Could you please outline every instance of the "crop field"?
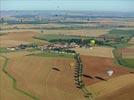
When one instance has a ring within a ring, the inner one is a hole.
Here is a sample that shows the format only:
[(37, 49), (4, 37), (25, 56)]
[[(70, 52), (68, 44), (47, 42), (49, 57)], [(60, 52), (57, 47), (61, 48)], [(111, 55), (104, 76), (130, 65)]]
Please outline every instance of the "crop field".
[(9, 30), (20, 29), (18, 30), (23, 29), (34, 29), (42, 27), (43, 29), (43, 27), (47, 28), (60, 27), (64, 25), (56, 24), (14, 24), (12, 25), (0, 25), (1, 29), (4, 30)]
[(100, 21), (101, 25), (109, 25), (119, 27), (117, 26), (122, 26), (126, 27), (124, 26), (129, 27), (134, 27), (134, 22), (133, 19), (131, 23), (131, 21), (124, 21), (126, 20), (122, 21), (116, 21), (118, 20), (114, 21), (114, 20), (109, 21), (103, 20), (104, 21)]
[(7, 32), (5, 33), (10, 32), (17, 32), (30, 31), (46, 34), (60, 34), (69, 35), (84, 36), (99, 37), (97, 36), (103, 35), (108, 33), (109, 29), (61, 29), (63, 28), (56, 30), (58, 29), (51, 29), (53, 30), (47, 29), (49, 30), (45, 29), (39, 29), (41, 28), (37, 29), (33, 28), (34, 29), (28, 29), (28, 26), (26, 29), (22, 28), (23, 29), (15, 29), (1, 30), (1, 32)]
[[(23, 52), (12, 52), (4, 54), (3, 55), (7, 57), (9, 59), (7, 67), (7, 71), (17, 82), (17, 88), (21, 90), (22, 91), (16, 91), (12, 85), (13, 84), (13, 80), (8, 77), (3, 79), (4, 81), (7, 79), (9, 79), (11, 83), (10, 82), (11, 87), (10, 87), (14, 92), (15, 98), (12, 99), (15, 100), (40, 100), (63, 100), (64, 97), (64, 100), (84, 100), (84, 97), (81, 91), (77, 88), (76, 88), (74, 80), (74, 59), (66, 57), (53, 57), (53, 54), (50, 58), (50, 55), (42, 56), (35, 54), (37, 55), (30, 55), (30, 53), (25, 51), (21, 51)], [(4, 93), (3, 98), (12, 98), (9, 94), (9, 96), (6, 95), (6, 91), (5, 94)], [(2, 88), (3, 88), (2, 92), (4, 91), (6, 87), (8, 88), (10, 88), (6, 86), (7, 82), (5, 85), (4, 83)], [(18, 96), (18, 95), (23, 97), (18, 99), (16, 96)], [(57, 70), (53, 69), (55, 68), (59, 69)], [(29, 99), (25, 99), (25, 97), (27, 98), (31, 98)]]
[(76, 48), (72, 50), (74, 50), (82, 55), (87, 55), (91, 56), (104, 57), (113, 58), (113, 53), (112, 52), (113, 48), (109, 47), (101, 47), (97, 46), (95, 47), (91, 48), (93, 49), (87, 48)]
[(18, 45), (23, 43), (26, 44), (35, 42), (36, 43), (44, 43), (44, 41), (33, 39), (33, 36), (39, 35), (38, 34), (37, 32), (26, 31), (22, 31), (24, 32), (14, 32), (6, 33), (6, 35), (4, 35), (0, 36), (0, 47), (9, 47)]
[(93, 29), (89, 30), (46, 30), (41, 34), (37, 36), (35, 36), (35, 38), (43, 40), (52, 41), (50, 40), (65, 39), (77, 39), (86, 38), (84, 39), (92, 37), (97, 37), (103, 34), (105, 34), (109, 31), (108, 30), (98, 29), (94, 30)]
[[(121, 67), (122, 66), (116, 66), (118, 65), (114, 64), (114, 62), (112, 58), (102, 57), (86, 56), (81, 55), (81, 57), (84, 67), (84, 74), (90, 77), (84, 77), (84, 83), (85, 81), (86, 85), (90, 85), (100, 81), (105, 81), (110, 79), (111, 78), (119, 76), (124, 74), (128, 74), (129, 73), (129, 69)], [(112, 76), (110, 78), (107, 73), (108, 70), (113, 70), (114, 72)], [(101, 78), (98, 78), (99, 77)]]
[(132, 68), (134, 67), (134, 49), (132, 48), (124, 48), (121, 50), (122, 56), (122, 61), (124, 65)]
[(58, 34), (71, 35), (82, 36), (86, 36), (97, 37), (104, 34), (107, 34), (109, 30), (107, 29), (82, 29), (80, 30), (46, 30), (45, 29), (44, 34)]
[(11, 100), (9, 99), (14, 100), (33, 100), (27, 96), (24, 95), (19, 93), (19, 92), (14, 89), (13, 85), (12, 80), (7, 74), (7, 72), (6, 74), (4, 70), (3, 72), (3, 69), (8, 70), (4, 68), (7, 66), (5, 66), (6, 62), (6, 59), (0, 56), (0, 99), (3, 100)]
[(127, 75), (123, 75), (116, 77), (113, 78), (108, 80), (109, 81), (105, 81), (94, 84), (89, 87), (89, 89), (93, 91), (96, 97), (96, 100), (133, 100), (134, 98), (133, 94), (134, 90), (134, 75), (132, 74), (125, 74)]
[(77, 36), (64, 35), (60, 34), (61, 35), (55, 34), (42, 34), (35, 37), (36, 38), (42, 40), (50, 41), (62, 39), (64, 40), (73, 39), (81, 39), (81, 37)]
[(111, 30), (109, 33), (109, 34), (118, 35), (125, 36), (123, 35), (128, 36), (134, 36), (134, 30), (119, 30), (113, 29), (115, 30)]

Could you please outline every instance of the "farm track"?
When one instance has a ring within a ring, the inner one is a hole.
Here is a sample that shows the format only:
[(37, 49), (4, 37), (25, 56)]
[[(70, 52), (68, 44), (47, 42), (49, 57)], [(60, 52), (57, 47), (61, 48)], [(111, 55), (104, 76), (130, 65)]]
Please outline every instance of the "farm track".
[(27, 96), (28, 96), (34, 100), (38, 100), (40, 99), (34, 96), (29, 93), (28, 93), (17, 87), (17, 80), (5, 69), (7, 68), (9, 59), (7, 57), (0, 55), (0, 56), (4, 58), (5, 60), (2, 70), (12, 81), (12, 87), (17, 91)]

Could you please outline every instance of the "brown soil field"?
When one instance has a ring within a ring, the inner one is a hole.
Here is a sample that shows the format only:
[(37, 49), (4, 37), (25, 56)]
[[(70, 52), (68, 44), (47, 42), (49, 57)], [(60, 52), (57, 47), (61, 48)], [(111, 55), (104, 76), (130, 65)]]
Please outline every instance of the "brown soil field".
[[(40, 98), (40, 100), (79, 100), (83, 100), (85, 99), (80, 89), (76, 88), (74, 80), (74, 66), (71, 66), (72, 63), (74, 63), (74, 60), (70, 58), (57, 58), (34, 56), (25, 56), (29, 53), (27, 52), (13, 52), (11, 53), (4, 54), (10, 59), (8, 65), (8, 71), (17, 81), (17, 87), (31, 94)], [(53, 67), (55, 67), (59, 69), (60, 71), (53, 70)], [(16, 100), (26, 100), (24, 99), (13, 99)]]
[(113, 58), (113, 53), (112, 52), (113, 48), (107, 47), (93, 47), (93, 49), (87, 48), (75, 48), (74, 50), (82, 55), (87, 55), (91, 56), (104, 57)]
[(21, 94), (14, 89), (13, 87), (12, 80), (2, 71), (3, 65), (5, 61), (5, 59), (4, 58), (0, 56), (0, 100), (32, 100), (32, 99), (22, 94)]
[(103, 80), (103, 82), (99, 82), (90, 86), (89, 89), (95, 94), (96, 100), (134, 100), (134, 94), (133, 96), (134, 90), (134, 74), (125, 74), (127, 75), (123, 75), (116, 77), (104, 82)]
[[(128, 74), (129, 72), (130, 71), (126, 68), (119, 66), (118, 66), (115, 64), (114, 63), (112, 58), (101, 57), (87, 56), (83, 56), (82, 54), (81, 58), (84, 66), (84, 74), (93, 77), (91, 78), (87, 77), (83, 77), (84, 79), (84, 81), (86, 85), (90, 85), (100, 81), (107, 81), (107, 80), (112, 78), (115, 77), (120, 76), (118, 75)], [(107, 71), (108, 70), (113, 70), (114, 72), (112, 76), (110, 77), (108, 76)], [(105, 79), (103, 80), (102, 80), (95, 77), (99, 77)]]
[(0, 47), (9, 47), (18, 45), (22, 43), (34, 43), (32, 42), (39, 43), (44, 43), (44, 41), (33, 39), (33, 36), (35, 36), (39, 34), (36, 32), (26, 31), (22, 31), (24, 32), (10, 32), (5, 35), (0, 36)]

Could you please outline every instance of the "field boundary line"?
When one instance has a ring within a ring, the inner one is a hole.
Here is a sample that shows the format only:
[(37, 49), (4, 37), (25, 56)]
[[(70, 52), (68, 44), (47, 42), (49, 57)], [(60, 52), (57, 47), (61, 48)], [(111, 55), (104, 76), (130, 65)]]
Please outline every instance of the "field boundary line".
[(75, 71), (76, 75), (75, 73), (76, 77), (75, 76), (76, 85), (79, 89), (80, 88), (83, 93), (86, 99), (87, 98), (89, 100), (93, 100), (93, 97), (91, 92), (86, 88), (85, 83), (84, 83), (82, 78), (83, 72), (83, 65), (79, 54), (76, 53), (76, 58), (75, 56), (76, 63), (75, 67), (76, 67)]

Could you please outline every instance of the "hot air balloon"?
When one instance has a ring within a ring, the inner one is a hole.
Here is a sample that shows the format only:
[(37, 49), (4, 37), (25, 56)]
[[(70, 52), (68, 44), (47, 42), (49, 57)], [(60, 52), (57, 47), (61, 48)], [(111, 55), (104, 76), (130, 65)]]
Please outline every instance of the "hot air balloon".
[(114, 71), (112, 70), (108, 70), (107, 73), (109, 77), (113, 75)]
[(95, 46), (95, 42), (96, 44), (95, 40), (90, 40), (90, 46)]

